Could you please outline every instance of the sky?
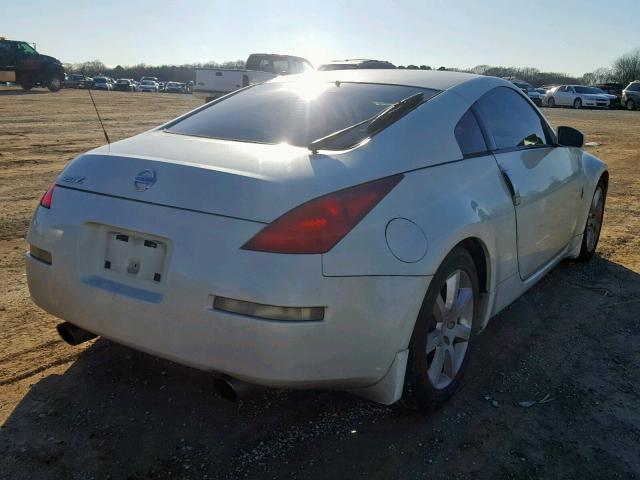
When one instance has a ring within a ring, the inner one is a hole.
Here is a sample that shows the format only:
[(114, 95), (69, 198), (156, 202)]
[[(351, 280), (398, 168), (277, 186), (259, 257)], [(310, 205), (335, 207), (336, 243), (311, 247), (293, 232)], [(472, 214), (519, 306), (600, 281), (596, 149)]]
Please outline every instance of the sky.
[(175, 0), (22, 0), (0, 2), (0, 36), (37, 43), (37, 50), (69, 63), (99, 59), (109, 66), (138, 64), (180, 64), (245, 59), (252, 52), (301, 55), (316, 65), (335, 59), (368, 58), (387, 60), (398, 65), (409, 64), (466, 68), (481, 64), (509, 66), (530, 66), (543, 70), (579, 75), (610, 64), (616, 57), (640, 46), (640, 0), (620, 0), (613, 2), (598, 0), (385, 0), (361, 0), (307, 2), (302, 0), (257, 1)]

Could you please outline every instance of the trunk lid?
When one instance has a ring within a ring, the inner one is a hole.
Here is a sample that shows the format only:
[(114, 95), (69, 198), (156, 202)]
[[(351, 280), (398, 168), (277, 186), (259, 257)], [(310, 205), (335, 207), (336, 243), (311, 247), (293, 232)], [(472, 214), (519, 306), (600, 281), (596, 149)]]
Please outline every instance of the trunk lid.
[(314, 197), (348, 186), (344, 173), (346, 167), (334, 158), (313, 160), (311, 154), (307, 149), (285, 145), (267, 145), (199, 138), (157, 131), (153, 131), (93, 150), (76, 158), (66, 167), (57, 180), (58, 185), (100, 194), (208, 213), (268, 223), (292, 208)]

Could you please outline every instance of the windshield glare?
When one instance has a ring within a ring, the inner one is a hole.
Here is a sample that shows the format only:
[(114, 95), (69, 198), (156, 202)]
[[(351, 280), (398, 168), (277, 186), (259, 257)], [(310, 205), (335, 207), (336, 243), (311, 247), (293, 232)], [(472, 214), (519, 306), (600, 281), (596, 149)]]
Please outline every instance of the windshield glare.
[(425, 100), (434, 96), (438, 91), (416, 87), (378, 84), (302, 81), (260, 84), (228, 97), (173, 124), (166, 130), (173, 133), (222, 139), (273, 144), (285, 143), (298, 146), (307, 146), (313, 141), (371, 118), (390, 106), (419, 92), (423, 93)]

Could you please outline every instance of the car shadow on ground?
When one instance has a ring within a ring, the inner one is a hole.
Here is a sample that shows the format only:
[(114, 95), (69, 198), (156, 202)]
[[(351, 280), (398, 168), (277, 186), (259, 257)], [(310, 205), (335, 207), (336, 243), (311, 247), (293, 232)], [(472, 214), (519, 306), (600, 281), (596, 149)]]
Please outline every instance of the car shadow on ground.
[[(640, 430), (640, 409), (636, 387), (640, 382), (637, 348), (639, 338), (640, 274), (598, 257), (588, 264), (563, 263), (512, 306), (497, 316), (477, 340), (475, 354), (462, 389), (443, 407), (425, 416), (400, 405), (385, 407), (338, 392), (283, 391), (263, 390), (254, 399), (232, 403), (222, 399), (214, 390), (211, 375), (165, 361), (104, 340), (95, 341), (62, 375), (51, 375), (34, 384), (0, 430), (0, 477), (5, 478), (287, 478), (344, 478), (364, 475), (368, 478), (410, 478), (427, 476), (516, 477), (625, 477), (640, 474), (637, 446)], [(517, 402), (542, 398), (548, 393), (553, 401), (526, 409)]]

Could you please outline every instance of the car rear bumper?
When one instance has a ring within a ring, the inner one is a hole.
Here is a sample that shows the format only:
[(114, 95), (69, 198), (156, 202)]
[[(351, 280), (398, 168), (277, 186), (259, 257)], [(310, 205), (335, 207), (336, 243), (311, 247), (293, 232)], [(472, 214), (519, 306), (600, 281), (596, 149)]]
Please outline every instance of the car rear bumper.
[[(26, 263), (29, 288), (33, 299), (43, 309), (64, 320), (122, 344), (196, 368), (228, 374), (245, 381), (270, 386), (352, 388), (366, 387), (380, 380), (389, 369), (397, 353), (407, 348), (416, 317), (431, 277), (401, 276), (371, 276), (327, 277), (322, 275), (321, 258), (317, 255), (280, 255), (240, 250), (241, 245), (262, 228), (263, 224), (136, 202), (57, 187), (52, 210), (37, 208), (28, 235), (28, 243), (51, 253), (52, 261), (49, 265), (27, 254)], [(166, 245), (166, 254), (161, 283), (143, 281), (126, 275), (116, 276), (104, 268), (105, 234), (116, 231), (129, 235), (140, 235)], [(326, 307), (323, 321), (275, 321), (214, 310), (213, 299), (218, 296), (270, 305), (297, 307)]]

